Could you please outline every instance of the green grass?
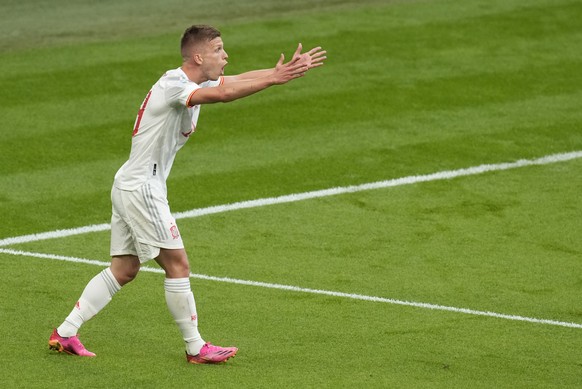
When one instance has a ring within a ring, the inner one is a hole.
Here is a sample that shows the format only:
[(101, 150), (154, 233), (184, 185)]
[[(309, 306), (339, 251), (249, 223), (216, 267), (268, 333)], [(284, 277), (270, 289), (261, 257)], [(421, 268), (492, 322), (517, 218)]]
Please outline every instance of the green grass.
[[(281, 50), (289, 57), (300, 40), (305, 46), (322, 45), (329, 53), (325, 66), (288, 85), (272, 88), (246, 100), (203, 107), (198, 132), (178, 155), (169, 183), (169, 199), (174, 212), (235, 202), (416, 175), (582, 150), (581, 3), (567, 0), (501, 1), (266, 1), (198, 3), (141, 1), (3, 2), (0, 6), (0, 167), (0, 238), (106, 223), (110, 216), (109, 190), (115, 172), (127, 157), (135, 114), (146, 92), (165, 70), (179, 66), (178, 44), (181, 31), (191, 23), (213, 23), (221, 29), (229, 57), (228, 74), (274, 65)], [(100, 269), (94, 266), (0, 253), (1, 286), (0, 323), (5, 332), (4, 351), (0, 357), (3, 387), (173, 387), (201, 385), (213, 387), (472, 387), (574, 388), (582, 385), (581, 329), (196, 279), (192, 279), (203, 335), (213, 343), (239, 345), (241, 354), (224, 366), (190, 366), (185, 363), (180, 336), (164, 304), (162, 274), (144, 272), (81, 330), (82, 341), (99, 356), (90, 360), (52, 354), (45, 344), (52, 328), (62, 321), (88, 280)], [(578, 160), (203, 216), (179, 221), (194, 273), (433, 304), (582, 324), (580, 245), (582, 209), (580, 203), (582, 161)], [(8, 246), (3, 248), (107, 261), (109, 233), (101, 232)]]

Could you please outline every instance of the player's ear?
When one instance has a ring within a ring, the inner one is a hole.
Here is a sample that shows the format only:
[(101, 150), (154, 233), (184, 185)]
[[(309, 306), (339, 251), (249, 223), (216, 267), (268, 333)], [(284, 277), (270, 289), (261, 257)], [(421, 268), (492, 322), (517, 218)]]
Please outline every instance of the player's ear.
[(196, 54), (193, 55), (193, 61), (199, 65), (201, 65), (203, 63), (203, 59), (201, 54), (196, 53)]

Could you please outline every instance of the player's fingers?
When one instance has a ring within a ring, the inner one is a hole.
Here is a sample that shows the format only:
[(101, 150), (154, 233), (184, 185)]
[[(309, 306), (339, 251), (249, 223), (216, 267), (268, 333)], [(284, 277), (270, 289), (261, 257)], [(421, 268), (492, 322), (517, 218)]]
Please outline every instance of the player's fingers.
[(321, 56), (323, 57), (316, 58), (312, 58), (309, 65), (309, 68), (313, 68), (321, 66), (324, 62), (326, 58), (325, 56)]
[(294, 66), (290, 69), (292, 74), (303, 73), (304, 73), (309, 70), (309, 67), (307, 65), (303, 64), (296, 64), (296, 66)]
[(296, 57), (300, 55), (302, 50), (302, 45), (303, 44), (299, 43), (297, 48), (293, 56), (294, 57)]
[(319, 55), (311, 57), (312, 62), (313, 61), (317, 61), (319, 62), (325, 60), (327, 57), (324, 55)]
[(320, 51), (315, 53), (313, 53), (309, 55), (313, 58), (317, 58), (323, 56), (325, 56), (327, 53), (327, 51), (323, 50), (324, 51)]
[(277, 66), (279, 66), (283, 64), (284, 60), (284, 54), (282, 53), (280, 57), (278, 63), (277, 61)]
[(308, 51), (308, 54), (312, 55), (318, 51), (320, 51), (322, 48), (318, 46), (319, 47), (312, 48), (312, 49)]
[(317, 66), (319, 66), (323, 64), (325, 59), (325, 57), (318, 59), (312, 61), (311, 64), (312, 67)]
[(309, 67), (305, 66), (304, 66), (299, 69), (297, 74), (299, 74), (299, 78), (300, 77), (304, 76), (309, 69)]

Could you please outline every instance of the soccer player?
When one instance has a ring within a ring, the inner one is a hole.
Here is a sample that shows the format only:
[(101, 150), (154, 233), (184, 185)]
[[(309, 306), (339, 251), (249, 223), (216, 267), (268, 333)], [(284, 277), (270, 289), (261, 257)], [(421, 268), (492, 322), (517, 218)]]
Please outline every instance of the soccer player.
[(82, 345), (78, 337), (80, 327), (104, 308), (120, 288), (135, 278), (142, 263), (154, 259), (165, 272), (164, 288), (167, 305), (185, 340), (187, 362), (195, 364), (210, 364), (223, 362), (237, 353), (237, 347), (221, 347), (205, 342), (198, 331), (198, 316), (189, 278), (190, 270), (188, 259), (178, 227), (168, 205), (166, 183), (176, 154), (195, 130), (202, 104), (233, 101), (250, 95), (275, 85), (280, 85), (303, 76), (311, 69), (321, 66), (326, 58), (326, 53), (319, 46), (302, 54), (301, 43), (290, 60), (286, 63), (282, 53), (274, 68), (252, 71), (233, 76), (224, 76), (224, 70), (228, 57), (219, 31), (211, 26), (193, 25), (184, 32), (181, 41), (182, 66), (167, 72), (158, 80), (147, 94), (140, 108), (134, 125), (130, 157), (116, 173), (112, 189), (111, 250), (111, 265), (90, 280), (71, 312), (61, 325), (54, 330), (49, 340), (49, 347), (54, 350), (80, 356), (96, 356)]

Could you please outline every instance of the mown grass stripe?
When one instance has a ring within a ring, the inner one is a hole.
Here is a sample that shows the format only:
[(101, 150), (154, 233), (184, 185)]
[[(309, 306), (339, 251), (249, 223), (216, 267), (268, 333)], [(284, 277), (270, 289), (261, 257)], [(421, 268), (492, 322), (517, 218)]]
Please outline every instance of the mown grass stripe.
[[(300, 287), (296, 286), (239, 279), (227, 277), (218, 277), (201, 274), (190, 273), (190, 277), (196, 279), (257, 287), (289, 291), (293, 292), (323, 295), (341, 298), (406, 306), (425, 309), (445, 311), (517, 321), (522, 321), (532, 323), (582, 329), (582, 324), (547, 319), (543, 319), (485, 311), (426, 303), (409, 301), (373, 296), (333, 291)], [(30, 252), (25, 251), (0, 248), (0, 253), (29, 257), (48, 259), (106, 267), (111, 264), (108, 262), (60, 255)], [(142, 266), (141, 271), (164, 274), (163, 269)]]
[[(322, 190), (287, 195), (276, 197), (237, 202), (230, 204), (201, 208), (173, 214), (176, 219), (184, 219), (236, 210), (260, 207), (270, 205), (288, 203), (355, 192), (414, 184), (424, 182), (434, 181), (481, 174), (489, 172), (506, 170), (538, 165), (544, 165), (562, 162), (582, 158), (582, 151), (573, 151), (573, 152), (554, 154), (534, 159), (524, 159), (513, 162), (494, 164), (487, 164), (456, 170), (445, 171), (424, 175), (412, 176), (345, 187), (339, 187)], [(7, 238), (0, 240), (0, 247), (49, 239), (60, 238), (94, 232), (110, 230), (110, 224), (98, 224), (69, 229), (59, 230)]]

